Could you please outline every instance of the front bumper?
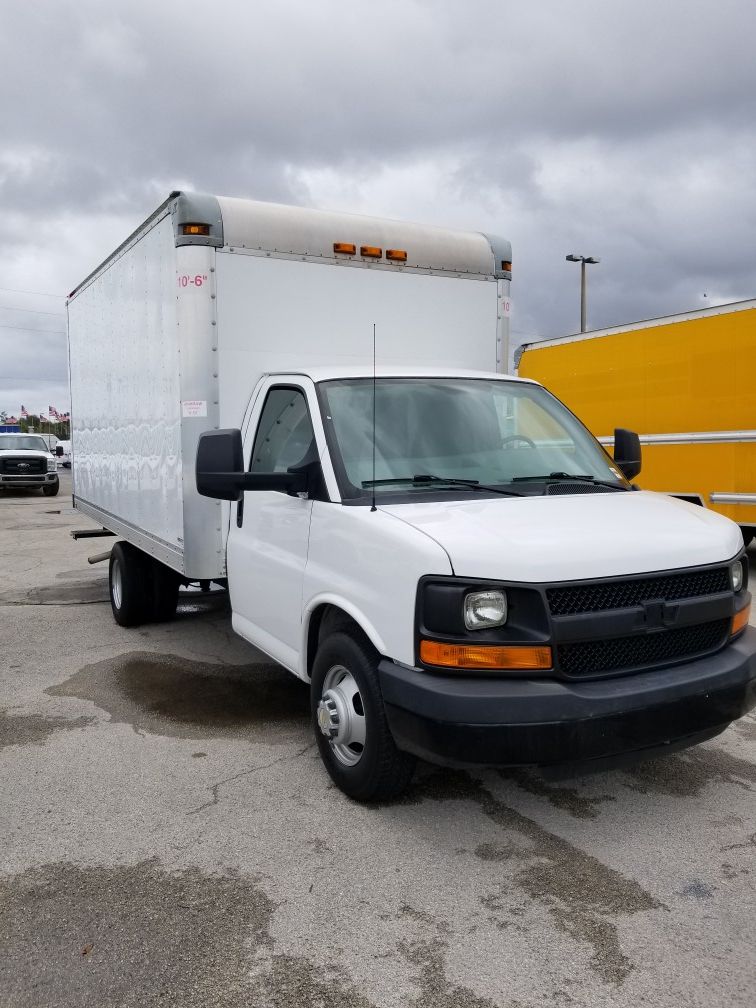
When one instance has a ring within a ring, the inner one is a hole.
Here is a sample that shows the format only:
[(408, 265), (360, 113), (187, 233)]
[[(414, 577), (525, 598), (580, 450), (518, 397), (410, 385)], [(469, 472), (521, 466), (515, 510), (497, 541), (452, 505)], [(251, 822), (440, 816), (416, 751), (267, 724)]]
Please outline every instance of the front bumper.
[(38, 487), (57, 482), (59, 478), (56, 470), (47, 473), (28, 475), (14, 475), (0, 474), (0, 487), (8, 488), (17, 487), (21, 488)]
[(443, 676), (381, 660), (378, 671), (389, 724), (397, 746), (431, 762), (452, 765), (550, 765), (609, 759), (630, 753), (670, 746), (689, 738), (692, 743), (717, 733), (756, 705), (756, 629), (748, 628), (744, 634), (717, 654), (670, 668), (578, 683), (561, 680)]

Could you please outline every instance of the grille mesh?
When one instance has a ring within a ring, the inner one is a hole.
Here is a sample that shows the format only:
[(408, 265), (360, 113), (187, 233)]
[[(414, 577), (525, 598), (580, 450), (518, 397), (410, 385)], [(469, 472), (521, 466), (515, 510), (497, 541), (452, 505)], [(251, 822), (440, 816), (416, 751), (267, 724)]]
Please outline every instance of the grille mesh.
[(547, 589), (547, 596), (551, 613), (556, 616), (568, 615), (636, 606), (645, 601), (658, 600), (679, 600), (731, 591), (727, 567), (712, 570), (680, 573), (652, 578), (595, 584), (576, 585)]
[(729, 630), (730, 620), (724, 619), (695, 626), (644, 634), (637, 636), (558, 645), (557, 650), (559, 663), (564, 674), (573, 677), (586, 677), (609, 672), (616, 672), (701, 655), (714, 650), (723, 645)]
[(36, 475), (46, 472), (47, 463), (46, 459), (30, 458), (6, 458), (0, 460), (0, 470), (6, 474), (11, 475)]

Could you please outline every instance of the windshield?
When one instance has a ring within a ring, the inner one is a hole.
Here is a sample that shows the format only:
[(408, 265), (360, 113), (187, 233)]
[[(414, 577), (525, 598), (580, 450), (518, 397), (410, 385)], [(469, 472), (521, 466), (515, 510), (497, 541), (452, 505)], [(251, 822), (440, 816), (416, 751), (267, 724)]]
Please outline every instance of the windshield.
[(47, 452), (47, 447), (46, 443), (42, 437), (30, 435), (26, 436), (7, 436), (0, 435), (0, 451), (15, 450), (28, 450), (43, 451)]
[(544, 493), (544, 483), (570, 475), (608, 483), (620, 490), (629, 486), (602, 448), (576, 418), (544, 388), (528, 383), (484, 379), (408, 378), (378, 378), (375, 383), (375, 474), (373, 470), (373, 379), (330, 380), (319, 385), (326, 431), (344, 499), (368, 498), (373, 492), (373, 481), (400, 480), (402, 484), (375, 485), (375, 495), (429, 493), (429, 475), (440, 479), (432, 483), (432, 493), (464, 493), (460, 485), (441, 486), (443, 479), (465, 480), (485, 486), (507, 488), (523, 493)]

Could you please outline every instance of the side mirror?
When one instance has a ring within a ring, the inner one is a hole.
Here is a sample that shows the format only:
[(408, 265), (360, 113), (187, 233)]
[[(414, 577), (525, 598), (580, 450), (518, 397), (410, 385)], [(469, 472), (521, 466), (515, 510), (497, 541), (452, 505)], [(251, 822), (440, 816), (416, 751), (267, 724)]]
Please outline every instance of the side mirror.
[(641, 446), (638, 434), (626, 429), (616, 428), (614, 438), (614, 461), (627, 480), (633, 480), (641, 471)]
[(307, 491), (307, 474), (302, 471), (262, 474), (245, 472), (244, 467), (241, 432), (236, 428), (201, 433), (198, 445), (195, 471), (197, 490), (201, 495), (223, 500), (240, 501), (245, 491), (276, 491), (294, 495)]
[(243, 450), (241, 433), (238, 428), (204, 432), (199, 438), (195, 470), (197, 490), (201, 495), (223, 500), (238, 501), (242, 495), (241, 481), (244, 475)]
[(57, 445), (55, 449), (55, 452), (56, 456), (60, 458), (64, 455), (64, 451), (62, 447), (63, 446)]

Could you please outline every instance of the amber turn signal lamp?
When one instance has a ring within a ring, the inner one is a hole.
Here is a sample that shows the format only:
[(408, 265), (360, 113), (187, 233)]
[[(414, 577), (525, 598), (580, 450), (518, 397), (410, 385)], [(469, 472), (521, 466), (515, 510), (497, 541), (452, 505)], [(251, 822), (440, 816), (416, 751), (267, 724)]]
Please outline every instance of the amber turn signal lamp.
[(501, 267), (502, 271), (511, 272), (512, 270), (512, 261), (501, 261)]
[(386, 259), (399, 262), (407, 262), (407, 251), (399, 249), (387, 249), (385, 255)]
[(360, 255), (364, 257), (375, 258), (380, 258), (382, 255), (382, 249), (378, 247), (364, 245), (360, 247)]
[(451, 644), (428, 640), (422, 640), (420, 646), (420, 658), (426, 664), (452, 668), (502, 670), (543, 670), (552, 668), (552, 657), (551, 648), (547, 646), (512, 646), (466, 645)]
[(182, 231), (183, 235), (209, 236), (209, 224), (191, 223), (182, 224)]
[(334, 253), (339, 254), (353, 255), (356, 254), (356, 247), (354, 244), (342, 242), (333, 243), (333, 249)]
[(731, 627), (730, 636), (734, 636), (742, 631), (748, 625), (751, 608), (750, 602), (746, 607), (735, 613), (732, 619), (732, 623)]

